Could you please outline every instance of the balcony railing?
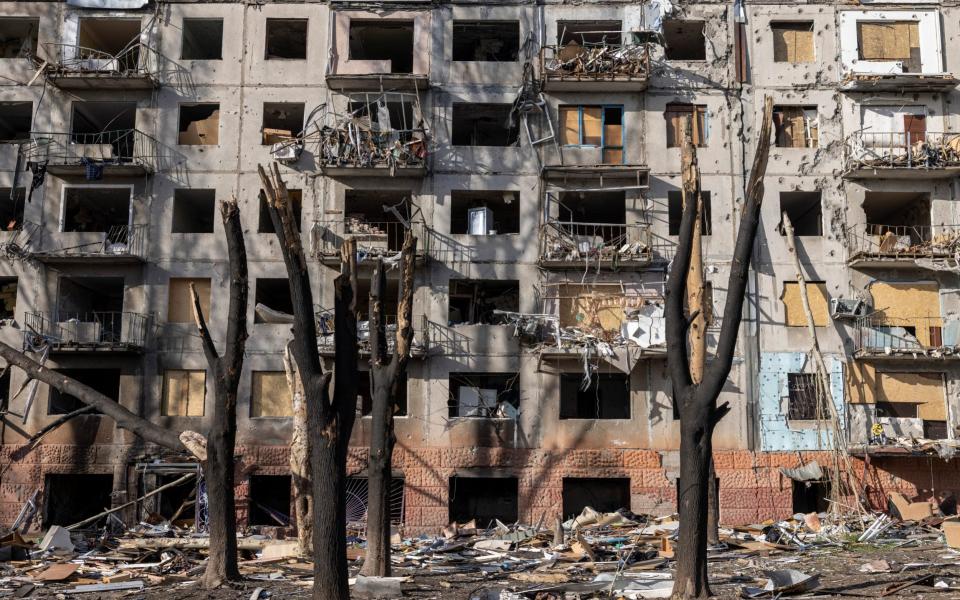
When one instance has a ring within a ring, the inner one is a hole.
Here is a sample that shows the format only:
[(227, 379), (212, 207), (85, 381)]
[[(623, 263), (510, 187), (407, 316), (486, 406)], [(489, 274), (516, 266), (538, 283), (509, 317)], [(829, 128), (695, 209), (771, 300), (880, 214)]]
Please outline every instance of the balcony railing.
[(847, 227), (846, 238), (851, 261), (866, 258), (904, 259), (953, 257), (960, 248), (960, 226), (883, 225), (869, 224)]
[[(40, 249), (33, 253), (34, 258), (43, 261), (69, 260), (73, 259), (138, 260), (145, 257), (146, 241), (148, 226), (144, 224), (130, 226), (124, 225), (113, 226), (106, 232), (64, 232), (53, 234), (55, 238), (62, 237), (70, 240), (69, 244), (56, 248), (48, 247), (48, 244), (40, 243)], [(91, 239), (92, 241), (84, 243), (77, 238)]]
[[(341, 220), (318, 221), (315, 226), (316, 232), (314, 252), (323, 257), (338, 257), (344, 240), (348, 237), (356, 238), (360, 263), (367, 258), (383, 257), (387, 258), (395, 256), (401, 249), (408, 228), (402, 223), (397, 221), (372, 222), (351, 218)], [(428, 231), (424, 223), (420, 221), (414, 221), (409, 224), (413, 234), (417, 239), (417, 256), (425, 256), (429, 251), (430, 236), (426, 235)]]
[(550, 221), (541, 226), (540, 247), (540, 260), (544, 264), (591, 263), (596, 264), (600, 263), (615, 267), (622, 264), (647, 264), (651, 262), (652, 253), (650, 227), (646, 224), (625, 224), (585, 223)]
[(27, 160), (48, 164), (48, 172), (56, 174), (82, 174), (92, 169), (95, 176), (98, 169), (103, 169), (105, 174), (111, 172), (134, 174), (157, 172), (167, 154), (161, 144), (150, 136), (136, 129), (124, 129), (97, 133), (37, 132), (31, 134), (31, 142), (26, 148)]
[(945, 339), (945, 333), (942, 317), (896, 317), (885, 315), (882, 311), (856, 320), (857, 331), (856, 350), (858, 356), (879, 356), (956, 355), (958, 348), (956, 339)]
[(426, 131), (422, 129), (390, 129), (379, 131), (373, 126), (366, 126), (358, 120), (335, 127), (326, 127), (321, 130), (319, 144), (319, 162), (322, 169), (329, 172), (333, 171), (345, 174), (352, 172), (374, 175), (379, 172), (388, 176), (401, 172), (415, 174), (426, 170), (428, 152)]
[(852, 135), (846, 140), (846, 170), (900, 169), (944, 169), (950, 167), (960, 167), (960, 133), (948, 133), (878, 132), (862, 131)]
[(606, 82), (645, 86), (650, 74), (650, 52), (647, 44), (625, 44), (587, 43), (580, 45), (572, 44), (543, 46), (540, 52), (540, 68), (546, 89), (556, 83), (573, 83), (588, 84)]
[(101, 351), (105, 350), (128, 351), (141, 349), (145, 346), (150, 320), (148, 315), (130, 312), (93, 311), (80, 313), (64, 312), (28, 312), (25, 316), (24, 339), (25, 347), (37, 348), (47, 343), (53, 350), (64, 351)]
[(80, 85), (83, 78), (101, 80), (106, 79), (125, 80), (127, 85), (153, 87), (158, 84), (158, 77), (161, 67), (166, 60), (154, 49), (142, 43), (133, 43), (114, 56), (102, 51), (71, 44), (45, 43), (41, 45), (45, 51), (49, 65), (48, 73), (55, 82), (61, 83), (69, 81), (75, 85)]
[[(319, 351), (323, 354), (333, 353), (335, 349), (334, 322), (334, 311), (319, 307), (316, 312)], [(426, 354), (429, 348), (428, 333), (429, 329), (426, 314), (419, 317), (414, 317), (414, 335), (411, 350), (411, 356), (422, 356)], [(366, 320), (359, 320), (357, 330), (358, 346), (360, 353), (370, 353), (372, 349), (370, 342), (370, 322)], [(393, 315), (385, 315), (386, 327), (386, 342), (388, 352), (392, 352), (396, 346), (397, 317)]]

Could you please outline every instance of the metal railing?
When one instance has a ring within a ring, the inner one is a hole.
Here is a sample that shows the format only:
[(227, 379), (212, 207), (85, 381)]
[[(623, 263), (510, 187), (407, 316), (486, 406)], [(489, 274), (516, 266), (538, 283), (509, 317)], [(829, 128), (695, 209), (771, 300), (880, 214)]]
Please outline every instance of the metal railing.
[(132, 43), (115, 55), (102, 51), (73, 44), (51, 43), (42, 43), (41, 47), (45, 50), (53, 74), (72, 75), (82, 74), (99, 75), (108, 75), (116, 77), (137, 77), (156, 78), (165, 59), (153, 48), (141, 43)]
[(422, 129), (395, 129), (377, 130), (375, 126), (362, 125), (359, 120), (334, 127), (326, 127), (321, 130), (319, 141), (319, 163), (323, 167), (372, 168), (388, 170), (396, 168), (425, 168), (428, 152), (426, 131)]
[[(324, 308), (317, 308), (315, 314), (318, 336), (318, 345), (321, 351), (329, 352), (335, 350), (334, 329), (334, 311)], [(414, 318), (414, 336), (411, 353), (416, 354), (424, 354), (429, 347), (428, 336), (428, 322), (425, 314)], [(371, 352), (370, 340), (369, 320), (358, 320), (357, 336), (360, 352)], [(388, 352), (392, 352), (396, 346), (396, 337), (397, 319), (396, 315), (384, 315), (386, 323), (386, 340)]]
[(846, 230), (846, 238), (849, 252), (851, 257), (867, 255), (872, 256), (898, 258), (953, 257), (960, 246), (960, 226), (885, 225), (868, 224), (849, 226)]
[(960, 133), (908, 132), (880, 132), (860, 131), (848, 137), (845, 149), (846, 155), (845, 160), (847, 169), (866, 168), (909, 168), (924, 169), (960, 166)]
[(136, 129), (124, 129), (92, 133), (48, 132), (35, 132), (31, 134), (31, 140), (24, 150), (28, 160), (55, 166), (97, 167), (102, 166), (139, 166), (149, 172), (154, 172), (165, 156), (162, 145), (152, 137)]
[(115, 348), (120, 349), (141, 348), (145, 346), (149, 325), (149, 315), (130, 312), (99, 311), (83, 312), (58, 312), (29, 312), (25, 314), (24, 343), (31, 347), (38, 347), (45, 342), (55, 348), (63, 348), (67, 347), (101, 349)]
[(944, 347), (943, 330), (943, 319), (939, 317), (891, 317), (880, 312), (856, 319), (857, 332), (856, 347), (857, 352), (890, 354), (920, 352)]
[(650, 52), (647, 44), (624, 44), (587, 43), (580, 45), (573, 44), (543, 46), (540, 52), (540, 64), (541, 74), (546, 78), (600, 81), (622, 79), (647, 79), (650, 72)]
[[(386, 221), (374, 222), (348, 218), (339, 220), (316, 221), (315, 226), (317, 233), (314, 252), (322, 256), (338, 256), (344, 240), (348, 237), (356, 239), (361, 261), (366, 257), (391, 256), (400, 251), (408, 227), (398, 221)], [(429, 252), (429, 242), (428, 229), (423, 221), (412, 221), (409, 228), (417, 239), (417, 256), (423, 256)]]
[(628, 224), (590, 223), (566, 222), (551, 220), (541, 226), (540, 245), (540, 258), (544, 261), (576, 261), (585, 260), (614, 261), (650, 261), (652, 256), (650, 225), (638, 223)]

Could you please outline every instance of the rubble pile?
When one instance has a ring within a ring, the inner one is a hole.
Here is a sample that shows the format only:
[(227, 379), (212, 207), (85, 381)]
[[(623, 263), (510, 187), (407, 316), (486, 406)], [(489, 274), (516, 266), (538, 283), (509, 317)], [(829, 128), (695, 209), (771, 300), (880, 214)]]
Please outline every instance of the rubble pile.
[(600, 236), (580, 236), (571, 234), (558, 227), (548, 229), (544, 242), (544, 250), (542, 259), (548, 261), (582, 261), (589, 266), (591, 263), (598, 264), (605, 261), (613, 262), (614, 269), (620, 261), (648, 261), (651, 257), (651, 248), (643, 242), (628, 242), (622, 234), (613, 239), (605, 239)]
[(383, 130), (360, 119), (352, 119), (337, 127), (328, 126), (321, 128), (319, 133), (321, 162), (327, 166), (374, 167), (423, 167), (427, 155), (426, 140), (421, 131), (403, 132), (395, 130)]
[(605, 77), (623, 76), (634, 77), (646, 77), (649, 65), (648, 46), (641, 44), (624, 45), (620, 44), (591, 43), (581, 44), (575, 40), (557, 48), (553, 57), (545, 60), (544, 66), (545, 74), (550, 77), (583, 76), (587, 75)]
[(868, 143), (858, 146), (852, 166), (855, 169), (887, 168), (943, 168), (960, 166), (960, 135), (948, 134), (940, 137), (928, 136), (924, 139), (910, 144), (909, 149), (904, 141), (891, 147), (885, 144), (875, 147)]

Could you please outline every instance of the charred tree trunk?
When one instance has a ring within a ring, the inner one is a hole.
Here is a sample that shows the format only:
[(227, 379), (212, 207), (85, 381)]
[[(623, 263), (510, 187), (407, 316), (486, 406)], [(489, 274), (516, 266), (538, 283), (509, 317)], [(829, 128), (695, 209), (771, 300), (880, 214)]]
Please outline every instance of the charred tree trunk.
[(312, 479), (310, 475), (310, 437), (308, 431), (307, 409), (302, 386), (299, 376), (294, 367), (288, 346), (284, 352), (284, 363), (286, 378), (292, 401), (292, 423), (293, 429), (290, 448), (290, 465), (292, 477), (293, 500), (300, 556), (312, 557), (313, 511)]
[(400, 264), (401, 274), (396, 335), (393, 355), (388, 360), (387, 328), (383, 308), (383, 294), (386, 288), (386, 277), (382, 259), (378, 260), (371, 283), (370, 302), (370, 337), (372, 352), (370, 375), (372, 407), (372, 421), (368, 468), (367, 550), (361, 573), (368, 576), (390, 576), (391, 527), (389, 497), (392, 475), (392, 457), (396, 439), (394, 431), (394, 405), (410, 354), (413, 339), (412, 310), (416, 239), (408, 230), (401, 252)]
[(688, 336), (694, 314), (685, 314), (684, 306), (692, 255), (697, 209), (695, 202), (687, 202), (683, 209), (677, 250), (667, 282), (666, 327), (668, 366), (681, 422), (679, 515), (680, 525), (673, 599), (706, 598), (711, 595), (707, 575), (707, 525), (713, 432), (716, 425), (730, 409), (727, 403), (717, 405), (717, 399), (729, 374), (736, 348), (755, 238), (759, 225), (763, 186), (771, 136), (772, 100), (766, 97), (763, 119), (758, 135), (757, 148), (748, 184), (728, 279), (727, 292), (716, 355), (698, 383), (693, 381)]

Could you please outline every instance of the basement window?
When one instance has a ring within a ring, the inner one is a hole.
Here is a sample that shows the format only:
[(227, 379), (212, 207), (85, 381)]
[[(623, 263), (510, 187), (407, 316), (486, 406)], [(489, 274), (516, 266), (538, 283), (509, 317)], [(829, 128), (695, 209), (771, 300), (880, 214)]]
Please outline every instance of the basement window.
[(0, 187), (0, 231), (18, 231), (22, 229), (26, 194), (26, 188), (17, 188), (15, 192), (11, 194), (11, 188)]
[[(802, 305), (801, 290), (797, 281), (784, 281), (781, 296), (785, 311), (785, 325), (789, 327), (808, 327), (808, 321)], [(806, 281), (807, 293), (815, 327), (822, 327), (830, 324), (829, 300), (825, 282)]]
[(62, 232), (110, 232), (125, 238), (122, 230), (128, 226), (131, 216), (131, 187), (94, 188), (88, 187), (67, 187), (64, 191), (64, 201), (62, 223)]
[(474, 477), (454, 476), (449, 478), (449, 520), (461, 523), (475, 520), (478, 527), (487, 528), (496, 520), (509, 525), (518, 521), (518, 479), (514, 477)]
[(186, 18), (183, 22), (181, 56), (182, 60), (222, 60), (223, 33), (223, 19), (197, 18)]
[(818, 392), (818, 383), (816, 374), (806, 373), (788, 373), (788, 409), (787, 418), (791, 421), (806, 421), (819, 420), (825, 418), (829, 415), (829, 409), (825, 403), (825, 397)]
[[(106, 396), (115, 402), (119, 402), (121, 369), (83, 368), (67, 368), (58, 370), (58, 372), (83, 384)], [(48, 415), (64, 415), (82, 408), (87, 405), (74, 396), (50, 387)], [(93, 414), (100, 414), (98, 410)]]
[(775, 130), (775, 141), (776, 147), (787, 148), (818, 148), (818, 115), (816, 106), (775, 106), (773, 112), (773, 122)]
[[(292, 299), (290, 295), (289, 282), (287, 278), (258, 278), (255, 284), (255, 305), (262, 305), (273, 311), (293, 315)], [(260, 311), (255, 311), (255, 323), (260, 324), (269, 322), (261, 316)]]
[[(361, 372), (359, 376), (358, 394), (360, 400), (361, 416), (370, 416), (372, 412), (372, 397), (369, 373), (365, 372)], [(407, 416), (408, 412), (407, 399), (407, 388), (408, 378), (406, 373), (404, 373), (398, 385), (398, 394), (390, 399), (394, 408), (393, 413), (395, 417)], [(362, 297), (358, 292), (358, 297)]]
[(665, 20), (663, 24), (663, 33), (665, 44), (665, 56), (666, 60), (690, 61), (701, 61), (706, 60), (705, 21)]
[(560, 379), (560, 419), (630, 419), (630, 398), (629, 377), (624, 374), (598, 374), (594, 373), (585, 385), (583, 374), (561, 374)]
[[(139, 61), (137, 53), (139, 49), (141, 29), (141, 23), (139, 19), (98, 18), (79, 18), (78, 50), (81, 55), (87, 55), (91, 58), (101, 58), (103, 54), (118, 57), (121, 68), (131, 69), (136, 67)], [(126, 52), (132, 48), (136, 48), (131, 55)]]
[(213, 189), (184, 189), (175, 189), (173, 212), (172, 233), (201, 234), (214, 232), (216, 193)]
[(204, 412), (206, 385), (206, 371), (200, 370), (167, 369), (163, 374), (163, 394), (161, 406), (161, 416), (204, 417)]
[(451, 196), (451, 218), (450, 233), (481, 236), (519, 233), (520, 214), (519, 191), (453, 190)]
[(703, 105), (671, 103), (666, 106), (664, 115), (666, 124), (667, 148), (682, 148), (684, 141), (684, 124), (692, 128), (692, 143), (697, 147), (706, 147), (709, 134), (707, 114), (707, 107)]
[(814, 23), (810, 20), (800, 22), (771, 22), (771, 30), (773, 35), (774, 49), (774, 62), (791, 63), (806, 63), (813, 62), (815, 54), (814, 47)]
[(514, 62), (518, 60), (520, 40), (520, 29), (518, 21), (455, 21), (453, 23), (453, 32), (452, 41), (453, 49), (452, 60), (456, 62), (463, 61), (496, 62)]
[(286, 526), (290, 525), (292, 478), (288, 475), (251, 475), (249, 479), (249, 519), (248, 524), (252, 526)]
[(264, 103), (263, 108), (262, 139), (262, 145), (270, 145), (287, 141), (300, 135), (303, 128), (305, 105), (301, 103)]
[(519, 280), (482, 280), (450, 279), (448, 320), (450, 325), (465, 325), (476, 324), (489, 325), (498, 324), (502, 321), (493, 311), (519, 312)]
[[(43, 529), (58, 525), (66, 527), (90, 518), (112, 507), (113, 476), (109, 474), (47, 474), (44, 479), (44, 512)], [(92, 529), (97, 523), (91, 523), (86, 527)]]
[(265, 56), (266, 60), (277, 59), (304, 60), (307, 56), (308, 19), (283, 19), (267, 18), (266, 23), (266, 45)]
[(15, 59), (36, 56), (38, 43), (39, 18), (0, 17), (0, 59)]
[(878, 22), (860, 21), (857, 24), (858, 48), (858, 59), (863, 61), (882, 62), (901, 62), (905, 73), (922, 73), (922, 66), (919, 35), (919, 21), (882, 21)]
[[(808, 192), (799, 191), (795, 192), (780, 192), (780, 214), (787, 213), (794, 230), (794, 234), (798, 236), (822, 236), (822, 220), (821, 195), (820, 191)], [(781, 222), (778, 228), (781, 235), (785, 235), (781, 215)]]
[(202, 104), (181, 104), (179, 108), (179, 126), (178, 145), (219, 145), (219, 130), (220, 112), (218, 103), (204, 103)]
[(251, 375), (251, 418), (268, 417), (292, 417), (292, 398), (284, 371), (254, 371)]
[(414, 54), (414, 22), (410, 20), (351, 20), (349, 28), (349, 60), (390, 61), (390, 73), (399, 74), (409, 74), (413, 72)]
[(510, 418), (515, 415), (519, 406), (519, 373), (449, 373), (450, 396), (449, 401), (449, 417)]
[(504, 147), (517, 145), (519, 141), (519, 121), (511, 117), (512, 105), (507, 104), (454, 103), (452, 113), (452, 146), (481, 146)]
[(0, 143), (16, 143), (31, 139), (33, 102), (0, 102)]
[(801, 513), (805, 514), (812, 513), (819, 513), (828, 512), (830, 505), (828, 501), (830, 496), (831, 488), (829, 481), (794, 481), (792, 483), (792, 509), (794, 514)]
[(601, 147), (601, 160), (603, 164), (619, 164), (623, 162), (624, 133), (623, 124), (623, 106), (559, 106), (558, 110), (560, 123), (560, 143), (565, 146)]
[[(683, 197), (681, 191), (668, 191), (668, 233), (672, 236), (678, 236), (680, 229), (682, 219), (683, 205)], [(702, 204), (703, 208), (703, 217), (701, 221), (701, 235), (707, 236), (712, 235), (712, 224), (711, 195), (709, 191), (701, 191)]]
[[(259, 201), (258, 233), (264, 233), (275, 234), (275, 230), (270, 215), (266, 200), (262, 198)], [(298, 189), (287, 189), (291, 200), (296, 229), (300, 232), (301, 228), (302, 200), (302, 190)]]
[(210, 278), (170, 278), (168, 285), (168, 310), (167, 323), (194, 323), (193, 308), (193, 298), (190, 288), (191, 283), (195, 287), (200, 303), (201, 310), (206, 320), (210, 320), (210, 308), (211, 284)]
[(0, 320), (11, 320), (15, 319), (18, 290), (18, 277), (0, 277)]
[(563, 477), (562, 482), (562, 512), (564, 519), (579, 516), (586, 507), (590, 507), (602, 513), (613, 512), (622, 509), (630, 510), (630, 478), (575, 478)]
[(622, 45), (622, 21), (557, 21), (558, 44), (562, 46), (570, 44), (581, 45)]

